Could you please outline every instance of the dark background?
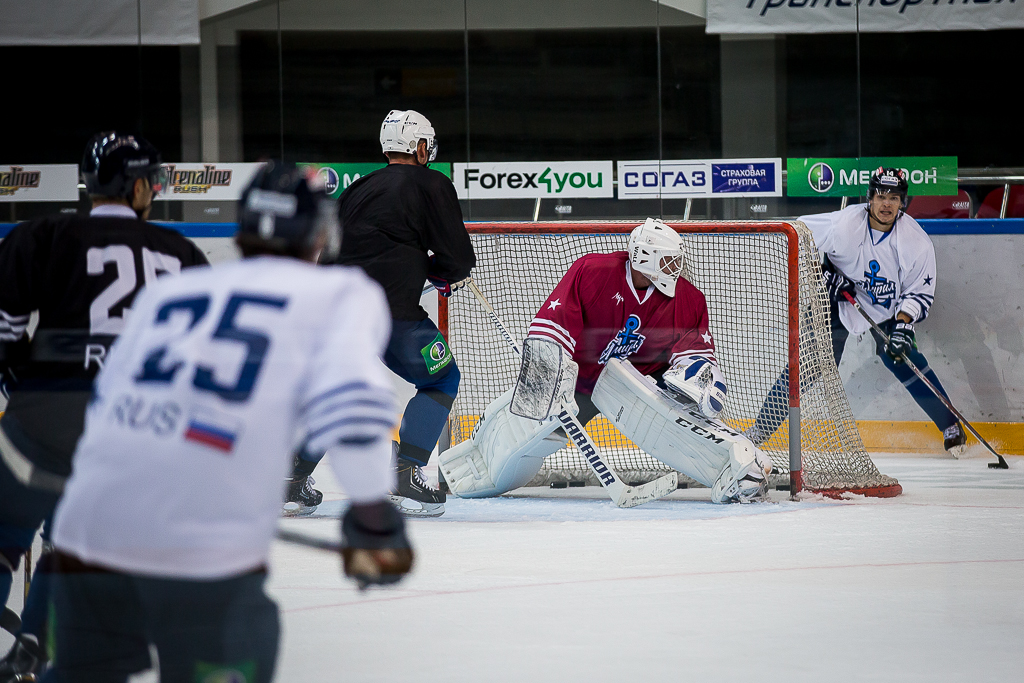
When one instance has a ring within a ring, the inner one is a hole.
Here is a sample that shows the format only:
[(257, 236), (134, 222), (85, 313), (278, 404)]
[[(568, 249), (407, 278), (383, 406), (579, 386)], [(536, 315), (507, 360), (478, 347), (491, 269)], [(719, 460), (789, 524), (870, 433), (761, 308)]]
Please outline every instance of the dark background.
[[(658, 150), (657, 46), (655, 29), (476, 31), (469, 34), (470, 151), (475, 161), (657, 158)], [(379, 122), (390, 108), (415, 108), (429, 116), (439, 133), (440, 161), (463, 161), (467, 157), (466, 82), (462, 32), (283, 33), (285, 156), (296, 161), (371, 161), (379, 158)], [(1024, 166), (1024, 138), (1019, 127), (1019, 56), (1024, 30), (978, 32), (870, 34), (861, 35), (862, 154), (867, 155), (956, 155), (961, 167)], [(2, 47), (0, 57), (5, 69), (6, 133), (0, 142), (2, 163), (78, 163), (86, 139), (101, 129), (141, 132), (161, 150), (166, 161), (182, 161), (182, 87), (199, 87), (181, 79), (199, 76), (182, 67), (188, 47)], [(855, 156), (857, 152), (856, 38), (852, 35), (790, 35), (784, 39), (784, 132), (779, 156)], [(661, 33), (663, 158), (707, 158), (721, 155), (720, 40), (699, 28), (663, 28)], [(277, 35), (270, 31), (242, 33), (238, 50), (243, 158), (248, 161), (279, 155)]]

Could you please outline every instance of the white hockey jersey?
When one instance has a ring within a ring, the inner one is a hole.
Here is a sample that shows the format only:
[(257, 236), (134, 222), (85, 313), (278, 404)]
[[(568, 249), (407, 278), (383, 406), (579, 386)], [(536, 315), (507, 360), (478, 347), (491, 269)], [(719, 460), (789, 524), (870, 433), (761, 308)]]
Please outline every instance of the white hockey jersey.
[(366, 502), (384, 497), (394, 483), (390, 436), (397, 419), (392, 384), (380, 358), (390, 335), (390, 317), (382, 289), (356, 268), (320, 267), (289, 258), (261, 257), (188, 272), (147, 286), (135, 301), (130, 319), (97, 378), (94, 398), (73, 461), (73, 471), (56, 512), (53, 540), (57, 548), (88, 562), (131, 573), (186, 579), (214, 579), (235, 575), (266, 564), (295, 450), (302, 445), (310, 452), (326, 451), (339, 480), (354, 501)]
[[(905, 312), (915, 323), (925, 319), (934, 300), (936, 270), (934, 250), (930, 239), (914, 218), (901, 213), (890, 232), (873, 231), (869, 226), (867, 204), (857, 204), (836, 212), (799, 217), (812, 232), (820, 254), (826, 255), (834, 266), (856, 284), (856, 299), (873, 320), (879, 323), (892, 318), (899, 312)], [(871, 328), (849, 302), (840, 301), (839, 312), (842, 323), (852, 334), (860, 334)]]

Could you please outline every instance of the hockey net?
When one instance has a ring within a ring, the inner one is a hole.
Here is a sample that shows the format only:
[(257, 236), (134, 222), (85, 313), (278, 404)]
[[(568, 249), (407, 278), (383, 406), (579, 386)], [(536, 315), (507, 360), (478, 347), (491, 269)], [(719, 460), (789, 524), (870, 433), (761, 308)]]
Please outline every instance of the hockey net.
[[(811, 233), (801, 222), (740, 222), (690, 221), (669, 224), (682, 235), (686, 248), (684, 276), (705, 294), (718, 360), (729, 387), (723, 421), (741, 431), (751, 426), (762, 407), (775, 415), (780, 427), (762, 446), (775, 462), (772, 485), (833, 495), (851, 492), (876, 496), (897, 496), (902, 489), (896, 480), (880, 473), (865, 450), (832, 355), (829, 327), (829, 306)], [(624, 251), (633, 222), (557, 223), (467, 224), (478, 260), (472, 277), (515, 338), (524, 339), (531, 319), (572, 263), (586, 253)], [(519, 364), (473, 296), (461, 293), (440, 302), (440, 320), (463, 375), (449, 423), (452, 445), (468, 438), (487, 405), (515, 383)], [(642, 451), (599, 415), (586, 428), (625, 482), (647, 482), (665, 473), (670, 468)], [(531, 485), (599, 483), (576, 449), (570, 445), (549, 457)], [(789, 417), (799, 413), (798, 449), (791, 447)], [(788, 397), (773, 389), (784, 370), (792, 377)]]

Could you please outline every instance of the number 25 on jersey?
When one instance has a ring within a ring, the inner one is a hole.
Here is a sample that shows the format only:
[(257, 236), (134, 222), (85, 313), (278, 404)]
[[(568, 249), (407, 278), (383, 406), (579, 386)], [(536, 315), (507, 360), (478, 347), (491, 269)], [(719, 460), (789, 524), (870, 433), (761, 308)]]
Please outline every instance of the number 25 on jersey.
[(192, 372), (192, 385), (196, 390), (214, 393), (226, 401), (238, 403), (245, 402), (249, 398), (270, 345), (270, 336), (263, 330), (241, 327), (236, 322), (239, 314), (246, 306), (283, 311), (287, 308), (287, 298), (250, 293), (233, 293), (227, 300), (210, 339), (241, 345), (244, 350), (244, 358), (232, 381), (225, 382), (219, 381), (213, 367), (197, 361), (193, 369), (185, 367), (190, 363), (180, 359), (184, 354), (174, 354), (175, 344), (182, 344), (193, 335), (198, 324), (210, 313), (211, 297), (205, 294), (173, 299), (165, 302), (158, 308), (153, 322), (154, 326), (168, 325), (175, 313), (189, 316), (188, 326), (180, 336), (151, 350), (146, 356), (142, 366), (134, 378), (137, 383), (171, 383), (180, 371)]

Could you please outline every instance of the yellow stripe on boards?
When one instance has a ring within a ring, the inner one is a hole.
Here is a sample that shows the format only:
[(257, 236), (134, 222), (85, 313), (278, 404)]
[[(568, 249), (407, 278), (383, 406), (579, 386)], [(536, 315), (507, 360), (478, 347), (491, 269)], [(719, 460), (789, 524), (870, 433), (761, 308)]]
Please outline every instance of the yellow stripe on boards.
[[(922, 453), (944, 454), (942, 433), (931, 422), (862, 420), (857, 422), (867, 452)], [(972, 426), (1002, 455), (1024, 455), (1024, 423), (982, 422), (972, 422)], [(629, 445), (629, 441), (602, 416), (598, 416), (587, 428), (597, 446), (605, 448)], [(456, 432), (468, 437), (479, 419), (476, 415), (459, 416)], [(774, 448), (785, 449), (785, 428), (779, 430), (769, 443)], [(968, 433), (967, 445), (977, 444), (977, 440)]]

